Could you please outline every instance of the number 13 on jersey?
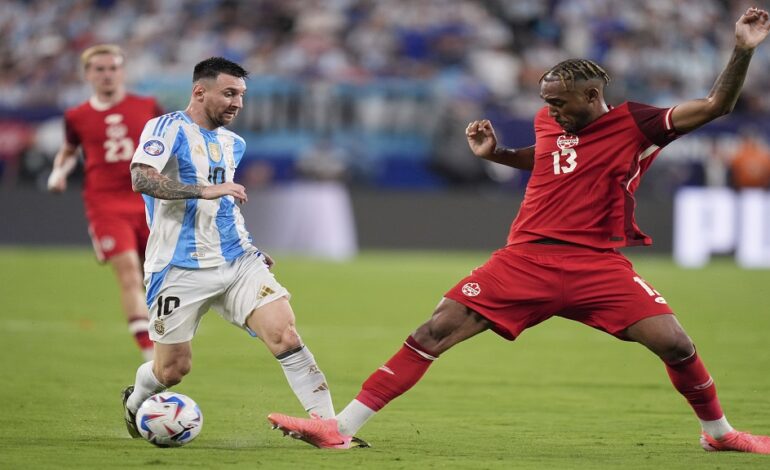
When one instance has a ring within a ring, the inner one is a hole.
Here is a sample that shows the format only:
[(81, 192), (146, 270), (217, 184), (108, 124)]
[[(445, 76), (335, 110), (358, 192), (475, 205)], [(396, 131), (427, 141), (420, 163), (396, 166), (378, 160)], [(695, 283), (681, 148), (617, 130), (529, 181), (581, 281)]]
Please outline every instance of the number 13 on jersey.
[[(565, 148), (560, 151), (552, 151), (554, 174), (558, 175), (560, 174), (573, 172), (576, 167), (577, 161), (576, 163), (577, 153), (573, 148)], [(562, 165), (562, 160), (566, 164), (567, 165)]]

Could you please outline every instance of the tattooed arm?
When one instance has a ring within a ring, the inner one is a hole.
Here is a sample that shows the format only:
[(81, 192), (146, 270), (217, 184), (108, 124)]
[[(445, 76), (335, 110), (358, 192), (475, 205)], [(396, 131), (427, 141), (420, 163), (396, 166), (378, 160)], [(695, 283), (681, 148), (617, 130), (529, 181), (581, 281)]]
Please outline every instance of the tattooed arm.
[(735, 47), (728, 63), (717, 79), (707, 98), (688, 101), (675, 107), (671, 116), (674, 127), (678, 133), (685, 133), (694, 130), (720, 116), (730, 113), (734, 107), (741, 91), (754, 50), (765, 38), (770, 30), (770, 19), (766, 11), (754, 8), (750, 8), (737, 22), (735, 31), (736, 39)]
[(173, 200), (180, 199), (215, 199), (229, 194), (241, 202), (245, 202), (247, 198), (245, 188), (241, 185), (231, 182), (214, 185), (186, 184), (173, 180), (159, 172), (154, 168), (140, 163), (136, 163), (131, 166), (132, 184), (133, 190), (159, 199)]

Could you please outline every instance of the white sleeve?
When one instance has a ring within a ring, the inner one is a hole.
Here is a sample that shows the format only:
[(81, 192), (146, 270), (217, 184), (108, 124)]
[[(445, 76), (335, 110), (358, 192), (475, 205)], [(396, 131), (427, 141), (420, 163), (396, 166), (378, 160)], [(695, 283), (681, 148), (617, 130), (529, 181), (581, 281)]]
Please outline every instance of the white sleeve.
[(169, 114), (151, 119), (147, 122), (140, 137), (139, 142), (132, 159), (132, 163), (141, 163), (152, 167), (161, 172), (171, 156), (175, 139), (180, 126), (171, 121)]

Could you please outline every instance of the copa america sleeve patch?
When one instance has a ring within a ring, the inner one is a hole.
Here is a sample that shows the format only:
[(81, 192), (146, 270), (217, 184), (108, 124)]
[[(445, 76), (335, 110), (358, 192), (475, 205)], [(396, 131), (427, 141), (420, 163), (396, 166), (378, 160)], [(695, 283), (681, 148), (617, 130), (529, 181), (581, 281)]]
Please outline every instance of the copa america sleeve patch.
[(165, 148), (162, 142), (158, 140), (150, 140), (145, 143), (143, 147), (144, 152), (149, 155), (153, 156), (157, 156), (163, 153)]

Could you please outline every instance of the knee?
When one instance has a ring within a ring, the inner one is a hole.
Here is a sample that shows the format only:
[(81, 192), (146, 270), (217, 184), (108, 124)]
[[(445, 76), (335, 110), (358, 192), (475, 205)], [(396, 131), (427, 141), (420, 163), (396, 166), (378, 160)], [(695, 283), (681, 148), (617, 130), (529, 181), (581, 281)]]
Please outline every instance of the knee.
[(294, 324), (293, 323), (266, 332), (265, 336), (263, 339), (269, 350), (274, 354), (279, 354), (288, 350), (299, 347), (302, 343), (299, 335)]
[(154, 372), (158, 381), (167, 387), (171, 387), (180, 383), (184, 377), (191, 371), (191, 359), (187, 357), (183, 357), (164, 364), (155, 365)]
[(449, 333), (438, 327), (430, 320), (429, 321), (420, 326), (412, 335), (415, 341), (426, 348), (432, 350), (436, 350), (438, 346), (448, 335)]
[(421, 325), (412, 335), (415, 341), (427, 349), (436, 352), (443, 351), (446, 347), (445, 343), (455, 330), (457, 326), (454, 322), (450, 322), (446, 320), (447, 315), (445, 315), (440, 306), (428, 321)]
[(694, 344), (687, 334), (683, 331), (679, 331), (664, 342), (656, 353), (664, 362), (672, 364), (682, 361), (690, 357), (694, 354), (695, 350)]

